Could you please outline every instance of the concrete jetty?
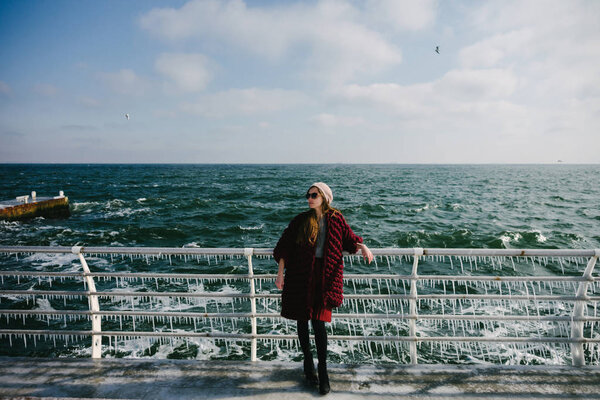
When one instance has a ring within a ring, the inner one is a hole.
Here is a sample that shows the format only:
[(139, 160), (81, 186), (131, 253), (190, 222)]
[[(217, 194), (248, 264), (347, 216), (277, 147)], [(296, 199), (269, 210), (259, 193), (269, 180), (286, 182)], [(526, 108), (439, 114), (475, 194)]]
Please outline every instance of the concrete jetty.
[(70, 216), (69, 205), (69, 201), (62, 191), (59, 192), (59, 196), (53, 197), (37, 197), (36, 193), (34, 190), (31, 195), (19, 196), (12, 200), (6, 200), (0, 201), (0, 219), (9, 220), (19, 220), (28, 219), (40, 216), (47, 218), (65, 218)]
[[(157, 399), (312, 399), (321, 397), (315, 387), (309, 387), (303, 382), (301, 363), (275, 362), (164, 360), (146, 359), (53, 359), (0, 357), (0, 398), (14, 398)], [(517, 398), (538, 399), (568, 399), (575, 398), (600, 399), (600, 367), (455, 365), (392, 365), (384, 366), (362, 365), (330, 365), (332, 392), (324, 398), (333, 399), (509, 399)]]

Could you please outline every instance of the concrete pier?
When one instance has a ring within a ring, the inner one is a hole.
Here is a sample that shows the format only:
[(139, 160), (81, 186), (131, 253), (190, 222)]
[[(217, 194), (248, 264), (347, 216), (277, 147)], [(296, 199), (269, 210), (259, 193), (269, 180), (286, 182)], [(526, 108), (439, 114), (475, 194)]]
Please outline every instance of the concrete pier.
[(8, 221), (28, 219), (40, 216), (47, 218), (65, 218), (70, 216), (69, 203), (68, 197), (62, 194), (56, 197), (36, 197), (34, 191), (31, 196), (20, 196), (13, 200), (8, 200), (0, 201), (0, 218)]
[[(258, 362), (127, 359), (47, 359), (2, 357), (0, 361), (0, 398), (58, 398), (161, 399), (312, 399), (320, 397), (316, 388), (304, 384), (300, 363)], [(600, 367), (492, 366), (475, 366), (429, 365), (407, 366), (333, 365), (329, 367), (332, 392), (324, 398), (333, 399), (565, 399), (575, 398), (600, 399)]]

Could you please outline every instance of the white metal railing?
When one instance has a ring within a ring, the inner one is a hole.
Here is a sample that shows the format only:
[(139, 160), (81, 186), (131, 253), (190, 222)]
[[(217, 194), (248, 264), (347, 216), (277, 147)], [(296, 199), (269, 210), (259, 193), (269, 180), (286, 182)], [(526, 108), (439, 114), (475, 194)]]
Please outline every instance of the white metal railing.
[[(348, 322), (348, 335), (331, 335), (330, 340), (407, 343), (409, 347), (410, 362), (416, 365), (419, 355), (419, 345), (423, 343), (437, 343), (457, 346), (460, 342), (489, 343), (506, 343), (530, 345), (554, 343), (569, 346), (573, 366), (586, 365), (585, 345), (592, 354), (600, 353), (600, 335), (594, 333), (594, 325), (600, 322), (596, 311), (600, 298), (599, 278), (593, 274), (600, 250), (424, 249), (372, 249), (377, 260), (390, 262), (390, 258), (411, 261), (410, 274), (344, 274), (345, 283), (355, 285), (354, 293), (344, 295), (350, 310), (334, 313), (334, 320), (380, 321), (382, 334), (376, 336), (352, 334), (353, 326)], [(253, 258), (270, 258), (273, 249), (101, 247), (71, 247), (0, 246), (0, 254), (13, 255), (48, 253), (77, 255), (81, 266), (81, 272), (52, 271), (0, 270), (0, 278), (33, 279), (83, 279), (85, 290), (44, 290), (33, 288), (25, 290), (0, 289), (0, 297), (51, 298), (71, 299), (84, 298), (88, 300), (89, 310), (50, 310), (0, 309), (0, 337), (34, 337), (92, 337), (92, 358), (102, 357), (102, 337), (116, 338), (193, 338), (238, 339), (251, 342), (250, 359), (257, 361), (257, 340), (293, 340), (297, 336), (290, 334), (258, 333), (257, 322), (258, 318), (281, 319), (277, 311), (257, 312), (257, 300), (277, 301), (281, 294), (257, 292), (255, 284), (275, 280), (276, 274), (254, 274)], [(116, 256), (148, 259), (182, 257), (185, 261), (202, 258), (246, 258), (248, 274), (207, 274), (140, 272), (91, 272), (85, 256)], [(250, 319), (250, 333), (230, 333), (211, 330), (204, 332), (174, 330), (171, 320), (171, 330), (140, 331), (135, 329), (136, 318), (167, 319)], [(156, 309), (135, 309), (133, 301), (141, 298), (190, 300), (220, 299), (247, 300), (251, 303), (249, 312), (214, 312), (187, 312)], [(516, 272), (515, 260), (531, 260), (533, 265), (556, 261), (564, 270), (563, 263), (583, 261), (585, 268), (582, 272), (577, 269), (570, 275), (536, 275), (516, 276), (509, 273), (494, 275), (465, 274), (463, 263), (491, 262), (494, 272)], [(45, 329), (13, 329), (2, 324), (10, 318), (51, 315), (69, 318), (76, 316), (90, 318), (92, 322), (91, 330)], [(201, 291), (159, 291), (159, 279), (189, 281), (211, 281), (248, 280), (248, 293), (221, 293)], [(538, 324), (538, 335), (526, 334), (521, 336), (467, 335), (467, 324), (492, 324), (508, 321)], [(156, 291), (96, 290), (96, 283), (106, 279), (155, 281)], [(460, 264), (462, 269), (458, 275), (419, 274), (419, 268), (427, 259)], [(130, 299), (132, 310), (101, 310), (99, 299)], [(102, 320), (133, 318), (133, 330), (102, 330)], [(431, 336), (419, 330), (419, 323), (446, 324), (454, 334)], [(488, 314), (476, 311), (476, 304), (495, 302), (509, 311), (517, 305), (517, 313)], [(382, 321), (407, 322), (408, 334), (388, 335)], [(569, 328), (567, 334), (544, 336), (542, 323), (555, 323)], [(361, 313), (358, 306), (367, 301), (385, 303), (385, 312), (368, 312), (365, 305)], [(377, 284), (379, 293), (358, 293), (355, 286), (366, 281)], [(400, 283), (410, 285), (403, 294), (388, 290), (381, 290), (381, 286), (400, 288)], [(431, 313), (419, 312), (421, 302), (428, 302)], [(564, 315), (547, 311), (551, 304), (561, 309)], [(347, 262), (360, 261), (356, 256), (345, 254)], [(473, 287), (485, 290), (484, 294), (467, 292)], [(470, 303), (471, 313), (456, 311)], [(456, 286), (464, 287), (464, 293), (456, 293)], [(453, 287), (452, 294), (447, 293), (447, 286)], [(446, 313), (445, 307), (452, 308), (453, 313)], [(564, 309), (564, 305), (572, 305), (572, 310)], [(423, 292), (424, 284), (431, 289)], [(513, 266), (503, 270), (502, 265)]]

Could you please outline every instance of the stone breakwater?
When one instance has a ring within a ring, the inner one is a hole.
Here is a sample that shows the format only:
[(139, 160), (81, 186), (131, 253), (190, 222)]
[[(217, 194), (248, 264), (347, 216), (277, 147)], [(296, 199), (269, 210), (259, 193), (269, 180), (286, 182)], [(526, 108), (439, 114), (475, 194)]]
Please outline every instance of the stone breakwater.
[(0, 203), (0, 218), (8, 221), (29, 219), (41, 216), (45, 218), (66, 218), (70, 216), (69, 203), (68, 197), (64, 196), (60, 196), (52, 198), (37, 198), (29, 202), (28, 196), (23, 196), (27, 198), (23, 201), (4, 201)]

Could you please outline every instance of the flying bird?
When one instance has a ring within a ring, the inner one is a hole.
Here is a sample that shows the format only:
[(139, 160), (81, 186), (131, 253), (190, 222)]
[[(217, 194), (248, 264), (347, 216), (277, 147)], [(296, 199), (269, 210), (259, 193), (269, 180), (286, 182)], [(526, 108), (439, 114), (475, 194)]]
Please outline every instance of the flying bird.
[(130, 119), (130, 115), (127, 113), (126, 112), (125, 117), (128, 121)]
[(435, 51), (437, 54), (440, 54), (439, 50), (439, 46), (436, 46)]

